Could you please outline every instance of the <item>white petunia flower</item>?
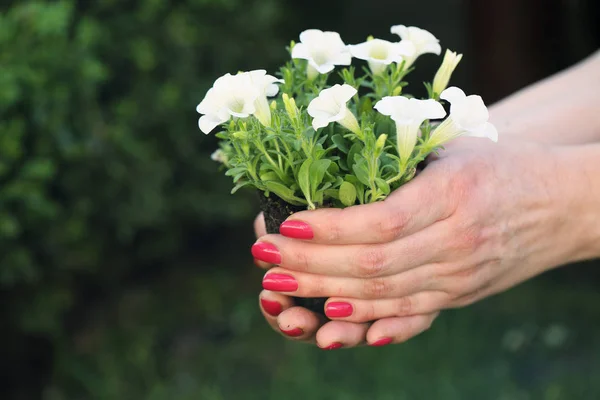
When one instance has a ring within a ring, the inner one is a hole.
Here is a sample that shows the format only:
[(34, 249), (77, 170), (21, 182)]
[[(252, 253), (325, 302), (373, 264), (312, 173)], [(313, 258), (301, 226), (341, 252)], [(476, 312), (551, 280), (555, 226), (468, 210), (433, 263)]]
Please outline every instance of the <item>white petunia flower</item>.
[(256, 70), (235, 75), (227, 74), (217, 79), (202, 101), (197, 107), (197, 113), (204, 114), (199, 120), (199, 128), (206, 134), (210, 133), (215, 127), (228, 121), (231, 117), (240, 118), (246, 118), (254, 114), (264, 126), (270, 126), (271, 116), (266, 96), (272, 96), (278, 93), (278, 87), (274, 84), (281, 81), (272, 76), (266, 74), (265, 70)]
[(379, 101), (374, 107), (379, 112), (384, 115), (390, 116), (396, 125), (398, 151), (402, 164), (406, 165), (415, 147), (421, 125), (426, 119), (436, 119), (445, 117), (446, 113), (442, 105), (434, 100), (420, 100), (413, 98), (410, 99), (402, 96), (398, 96), (392, 97), (388, 96)]
[(337, 32), (325, 32), (315, 29), (311, 29), (305, 31), (300, 34), (300, 42), (292, 48), (292, 59), (304, 59), (308, 61), (308, 68), (307, 72), (309, 79), (313, 79), (319, 74), (325, 74), (330, 72), (334, 69), (335, 65), (351, 65), (351, 56), (345, 44)]
[(321, 91), (318, 97), (311, 101), (307, 109), (308, 114), (313, 118), (312, 126), (316, 130), (324, 127), (335, 121), (357, 135), (361, 135), (360, 127), (356, 118), (347, 107), (347, 103), (358, 91), (351, 86), (346, 84), (342, 85), (337, 84), (332, 87)]
[(407, 68), (411, 66), (419, 56), (428, 53), (432, 53), (437, 55), (441, 55), (441, 47), (437, 38), (432, 34), (426, 30), (416, 27), (409, 27), (402, 25), (396, 25), (391, 27), (391, 33), (401, 36), (402, 42), (409, 43), (415, 48), (413, 55), (405, 58)]
[(433, 148), (438, 147), (460, 136), (484, 137), (496, 142), (498, 141), (498, 133), (494, 125), (488, 122), (489, 118), (489, 114), (488, 110), (480, 96), (474, 95), (467, 96), (462, 90), (456, 87), (451, 87), (442, 92), (440, 97), (445, 100), (451, 103), (450, 113), (449, 117), (436, 128), (432, 133), (428, 141), (427, 145)]
[(462, 58), (462, 54), (458, 54), (449, 50), (446, 50), (442, 64), (436, 74), (433, 81), (433, 93), (439, 94), (443, 92), (447, 87), (449, 83), (451, 77), (454, 71)]
[(373, 74), (377, 75), (381, 73), (385, 70), (386, 66), (392, 63), (401, 63), (405, 57), (412, 57), (415, 51), (414, 45), (407, 43), (394, 43), (380, 39), (372, 39), (363, 43), (349, 46), (350, 52), (353, 57), (367, 61)]
[(279, 90), (277, 83), (283, 83), (284, 81), (267, 74), (265, 70), (254, 70), (241, 75), (250, 79), (250, 84), (257, 88), (259, 95), (255, 101), (255, 110), (254, 115), (263, 125), (267, 127), (271, 125), (271, 110), (268, 102), (267, 97), (271, 97), (276, 96)]

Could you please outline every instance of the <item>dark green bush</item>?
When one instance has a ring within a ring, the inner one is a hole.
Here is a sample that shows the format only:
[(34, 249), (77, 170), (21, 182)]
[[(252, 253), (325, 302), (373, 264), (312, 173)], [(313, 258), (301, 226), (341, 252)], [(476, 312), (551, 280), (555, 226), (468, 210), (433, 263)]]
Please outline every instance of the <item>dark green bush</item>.
[(15, 334), (26, 333), (57, 339), (64, 335), (65, 320), (93, 288), (108, 290), (133, 273), (141, 273), (155, 263), (170, 267), (190, 249), (188, 237), (210, 235), (212, 227), (250, 216), (254, 206), (248, 197), (229, 196), (230, 180), (220, 175), (209, 156), (217, 142), (199, 133), (195, 108), (216, 76), (227, 71), (279, 64), (286, 56), (283, 47), (288, 39), (274, 33), (282, 23), (283, 10), (277, 0), (190, 0), (173, 2), (167, 0), (19, 1), (0, 6), (0, 299), (5, 307), (0, 325)]

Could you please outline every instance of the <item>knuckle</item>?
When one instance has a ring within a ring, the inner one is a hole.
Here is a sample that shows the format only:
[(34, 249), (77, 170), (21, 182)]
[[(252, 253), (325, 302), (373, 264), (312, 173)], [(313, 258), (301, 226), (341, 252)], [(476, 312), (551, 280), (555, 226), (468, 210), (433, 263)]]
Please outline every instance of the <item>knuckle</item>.
[(356, 258), (356, 276), (360, 278), (368, 278), (380, 276), (385, 270), (387, 266), (387, 257), (383, 248), (374, 246), (370, 246), (360, 249)]
[(377, 221), (375, 227), (378, 238), (382, 241), (387, 242), (392, 241), (400, 236), (404, 232), (410, 221), (410, 215), (407, 213), (399, 211), (390, 211)]
[(326, 232), (325, 233), (327, 241), (331, 243), (335, 243), (340, 241), (342, 237), (342, 222), (344, 218), (344, 209), (340, 210), (329, 210), (327, 217), (325, 219)]
[(410, 296), (407, 296), (397, 299), (396, 310), (396, 315), (400, 317), (405, 316), (411, 315), (414, 311), (415, 306), (414, 303), (413, 298), (412, 300)]
[(376, 314), (376, 310), (374, 302), (368, 302), (365, 306), (364, 310), (358, 322), (366, 322), (375, 320), (377, 316)]
[(306, 272), (310, 270), (311, 261), (310, 261), (309, 252), (300, 250), (297, 250), (293, 252), (292, 260), (294, 267), (293, 269), (300, 272)]
[(460, 253), (471, 253), (483, 245), (487, 239), (482, 229), (475, 223), (471, 223), (469, 224), (463, 224), (463, 226), (459, 226), (454, 231), (454, 233), (450, 239), (449, 247), (454, 251)]
[(369, 279), (364, 281), (363, 293), (366, 298), (374, 299), (383, 298), (388, 296), (392, 290), (392, 286), (390, 284), (388, 280), (380, 278), (375, 278), (373, 279)]

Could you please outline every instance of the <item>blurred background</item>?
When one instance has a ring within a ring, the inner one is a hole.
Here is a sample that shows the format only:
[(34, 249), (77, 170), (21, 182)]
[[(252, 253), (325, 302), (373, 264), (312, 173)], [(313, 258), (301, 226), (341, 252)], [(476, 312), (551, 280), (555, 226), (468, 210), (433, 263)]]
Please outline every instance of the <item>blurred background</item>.
[[(403, 345), (382, 349), (368, 348), (329, 352), (284, 340), (264, 324), (256, 304), (262, 275), (253, 265), (248, 251), (253, 241), (252, 220), (258, 209), (255, 193), (229, 195), (231, 183), (208, 157), (217, 144), (198, 130), (195, 108), (214, 79), (224, 73), (264, 67), (273, 73), (288, 57), (284, 47), (307, 27), (339, 31), (347, 44), (361, 42), (370, 34), (392, 40), (388, 27), (394, 24), (416, 25), (432, 31), (446, 47), (466, 54), (452, 82), (493, 102), (522, 87), (581, 60), (600, 46), (600, 2), (596, 0), (328, 0), (61, 0), (55, 1), (3, 0), (0, 9), (0, 399), (152, 399), (290, 399), (600, 399), (600, 265), (593, 263), (555, 271), (469, 308), (443, 313), (431, 330)], [(418, 95), (421, 81), (431, 79), (442, 59), (423, 55), (411, 80)]]

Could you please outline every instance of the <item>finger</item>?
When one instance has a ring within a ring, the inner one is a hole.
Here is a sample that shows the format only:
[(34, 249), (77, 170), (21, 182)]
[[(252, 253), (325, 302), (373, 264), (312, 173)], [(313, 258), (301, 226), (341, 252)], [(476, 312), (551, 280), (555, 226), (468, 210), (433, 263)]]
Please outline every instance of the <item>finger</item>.
[(434, 168), (430, 170), (426, 169), (410, 182), (396, 190), (385, 201), (341, 209), (328, 208), (295, 213), (281, 225), (280, 231), (282, 235), (296, 239), (308, 239), (315, 243), (332, 244), (354, 244), (385, 243), (417, 232), (449, 216), (454, 208), (451, 196), (446, 195), (449, 185), (447, 180), (439, 178), (439, 169)]
[(406, 317), (397, 317), (381, 319), (372, 324), (367, 333), (367, 341), (370, 346), (383, 346), (389, 344), (395, 344), (402, 343), (414, 337), (428, 329), (439, 313), (432, 314), (418, 315)]
[(254, 221), (254, 228), (257, 239), (267, 234), (266, 228), (266, 224), (264, 219), (264, 215), (261, 211), (257, 216)]
[(360, 299), (377, 299), (402, 297), (423, 291), (437, 290), (438, 281), (435, 276), (436, 270), (436, 265), (427, 265), (404, 273), (383, 278), (375, 278), (365, 279), (337, 277), (310, 274), (292, 271), (277, 267), (269, 271), (263, 278), (262, 284), (264, 289), (292, 296), (313, 298), (326, 297), (346, 297)]
[(271, 264), (278, 265), (287, 269), (309, 273), (334, 276), (344, 276), (362, 278), (367, 278), (393, 275), (429, 263), (440, 261), (449, 254), (448, 249), (455, 241), (453, 234), (445, 225), (440, 223), (429, 227), (413, 235), (389, 243), (358, 245), (326, 245), (290, 239), (279, 235), (270, 235), (264, 236), (252, 246), (252, 253), (255, 259)]
[(294, 306), (282, 312), (277, 318), (277, 325), (276, 329), (287, 338), (294, 340), (314, 343), (317, 330), (325, 323), (325, 318), (305, 308)]
[(274, 328), (277, 328), (276, 321), (277, 323), (277, 317), (284, 311), (295, 306), (294, 301), (291, 297), (278, 293), (272, 292), (264, 289), (259, 296), (259, 306), (265, 318)]
[[(257, 239), (267, 235), (266, 224), (264, 219), (264, 215), (261, 211), (257, 216), (254, 221), (254, 228)], [(258, 267), (264, 269), (268, 269), (272, 267), (272, 265), (256, 258), (254, 258), (254, 264)]]
[(369, 328), (370, 324), (360, 324), (342, 321), (330, 321), (321, 327), (316, 334), (317, 345), (324, 350), (333, 350), (343, 348), (355, 347), (365, 343), (366, 341), (366, 334)]
[(451, 300), (446, 292), (439, 291), (429, 291), (425, 292), (419, 292), (411, 295), (398, 298), (386, 299), (366, 300), (350, 298), (343, 298), (333, 297), (328, 299), (325, 306), (325, 313), (327, 317), (333, 320), (346, 321), (358, 323), (362, 323), (392, 317), (403, 317), (422, 314), (428, 314), (439, 311), (447, 306)]

